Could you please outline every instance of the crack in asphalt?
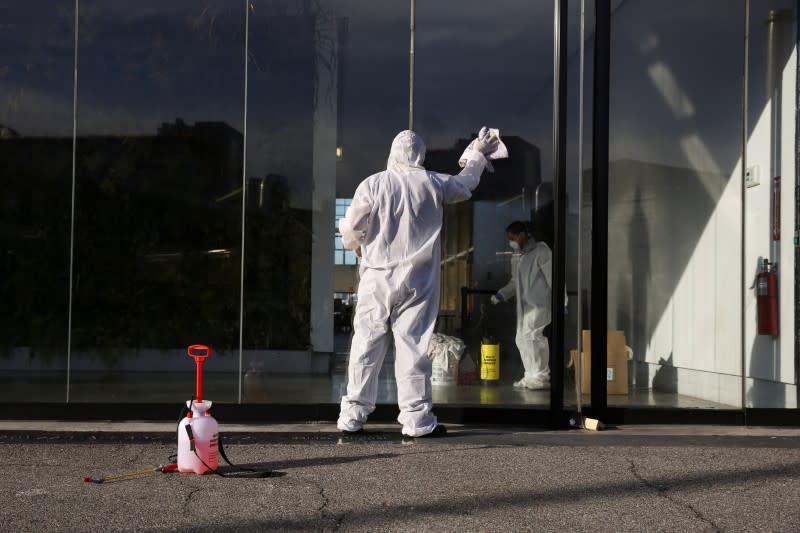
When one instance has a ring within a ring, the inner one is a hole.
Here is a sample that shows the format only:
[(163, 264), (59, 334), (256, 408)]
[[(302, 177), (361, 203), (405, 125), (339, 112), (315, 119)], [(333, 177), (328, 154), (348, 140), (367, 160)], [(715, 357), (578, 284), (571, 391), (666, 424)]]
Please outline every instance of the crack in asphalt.
[(182, 505), (182, 513), (186, 512), (189, 506), (194, 495), (200, 492), (209, 490), (205, 487), (198, 487), (191, 484), (184, 482), (187, 481), (178, 477), (176, 480), (178, 485), (183, 488), (189, 489), (189, 491), (184, 497)]
[(338, 516), (331, 513), (326, 509), (330, 501), (328, 497), (325, 493), (325, 488), (320, 486), (320, 493), (319, 493), (323, 500), (322, 505), (316, 510), (321, 513), (323, 517), (328, 518), (333, 520), (335, 525), (334, 526), (333, 531), (338, 531), (341, 527), (345, 518), (348, 513), (347, 511), (338, 515)]
[(305, 478), (305, 481), (318, 490), (318, 494), (322, 500), (321, 505), (314, 510), (319, 513), (324, 520), (330, 520), (334, 522), (332, 531), (338, 531), (341, 527), (345, 518), (349, 511), (346, 511), (338, 515), (333, 514), (327, 510), (330, 503), (330, 499), (326, 493), (325, 487), (311, 479)]
[[(333, 526), (332, 531), (339, 531), (343, 525), (347, 516), (352, 510), (348, 510), (338, 514), (331, 513), (328, 509), (331, 502), (324, 486), (312, 479), (303, 477), (303, 480), (317, 490), (318, 494), (322, 501), (315, 511), (320, 513), (321, 517), (325, 520), (333, 520)], [(517, 447), (513, 445), (477, 445), (457, 448), (437, 449), (425, 449), (418, 451), (409, 451), (405, 453), (400, 453), (393, 457), (381, 457), (380, 459), (402, 459), (409, 456), (422, 455), (428, 455), (457, 452), (480, 451), (488, 449), (507, 448)]]
[[(317, 493), (322, 500), (320, 505), (315, 509), (321, 516), (324, 520), (331, 520), (334, 522), (332, 531), (339, 531), (351, 509), (337, 515), (329, 511), (328, 508), (331, 502), (325, 487), (316, 481), (302, 476), (302, 479), (318, 491)], [(388, 460), (397, 459), (401, 460), (406, 457), (420, 455), (429, 455), (458, 452), (481, 451), (488, 449), (507, 448), (517, 447), (516, 446), (500, 445), (476, 445), (456, 448), (436, 449), (425, 449), (417, 451), (410, 451), (398, 454), (392, 457), (384, 457), (378, 458)]]
[(197, 488), (193, 489), (186, 495), (184, 503), (184, 511), (190, 502), (191, 504), (192, 497), (197, 493), (203, 491), (207, 489), (201, 488)]
[(688, 509), (696, 518), (712, 527), (714, 531), (721, 532), (722, 530), (714, 521), (707, 517), (699, 510), (690, 503), (681, 500), (676, 497), (668, 493), (669, 489), (658, 485), (645, 478), (638, 470), (633, 460), (628, 459), (630, 466), (630, 470), (634, 477), (644, 485), (649, 488), (656, 491), (659, 496), (667, 500), (674, 505)]
[(325, 494), (325, 488), (320, 486), (321, 487), (317, 487), (319, 490), (319, 495), (321, 496), (322, 500), (322, 504), (319, 508), (315, 509), (325, 515), (325, 509), (327, 506), (329, 502), (328, 498)]

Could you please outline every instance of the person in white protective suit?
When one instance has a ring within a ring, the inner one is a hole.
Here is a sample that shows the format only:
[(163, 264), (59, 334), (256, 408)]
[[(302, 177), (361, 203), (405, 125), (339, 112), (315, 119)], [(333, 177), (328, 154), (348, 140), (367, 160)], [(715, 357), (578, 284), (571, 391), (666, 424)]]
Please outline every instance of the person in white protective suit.
[(528, 232), (524, 222), (515, 221), (506, 228), (506, 235), (509, 240), (509, 244), (515, 252), (512, 258), (512, 277), (509, 283), (490, 298), (493, 305), (512, 299), (516, 299), (517, 320), (516, 343), (521, 356), (525, 375), (513, 386), (531, 389), (547, 389), (550, 385), (549, 356), (549, 342), (542, 332), (551, 321), (552, 263), (552, 252), (546, 243), (536, 241)]
[(432, 412), (431, 379), (431, 364), (427, 351), (439, 309), (440, 283), (440, 235), (444, 205), (468, 200), (478, 184), (486, 163), (485, 155), (495, 150), (499, 141), (484, 128), (467, 153), (467, 160), (462, 171), (453, 176), (428, 171), (422, 166), (426, 150), (424, 142), (418, 134), (408, 130), (400, 132), (393, 141), (386, 170), (370, 176), (359, 185), (339, 227), (344, 247), (354, 251), (362, 258), (348, 373), (347, 393), (342, 399), (337, 428), (346, 433), (360, 432), (368, 416), (375, 408), (379, 373), (392, 335), (395, 346), (395, 375), (400, 413), (398, 417), (404, 435), (412, 437), (437, 436), (447, 432)]

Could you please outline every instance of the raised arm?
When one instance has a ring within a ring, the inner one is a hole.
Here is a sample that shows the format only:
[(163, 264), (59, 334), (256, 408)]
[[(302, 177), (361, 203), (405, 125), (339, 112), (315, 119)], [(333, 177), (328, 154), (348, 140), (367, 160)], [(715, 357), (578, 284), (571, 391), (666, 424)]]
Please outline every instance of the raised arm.
[(449, 176), (439, 175), (443, 177), (443, 201), (448, 204), (455, 203), (467, 200), (471, 198), (472, 192), (479, 184), (481, 175), (486, 165), (486, 160), (483, 154), (469, 148), (465, 153), (466, 157), (466, 162), (464, 167), (460, 173), (455, 175)]

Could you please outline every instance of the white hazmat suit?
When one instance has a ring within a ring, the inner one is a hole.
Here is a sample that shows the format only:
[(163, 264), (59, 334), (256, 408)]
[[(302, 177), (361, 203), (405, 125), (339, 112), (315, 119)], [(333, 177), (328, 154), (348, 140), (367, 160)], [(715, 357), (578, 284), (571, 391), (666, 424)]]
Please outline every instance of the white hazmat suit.
[(548, 388), (550, 382), (549, 359), (549, 342), (542, 332), (551, 321), (552, 268), (552, 252), (545, 242), (537, 242), (531, 238), (525, 247), (512, 256), (512, 278), (509, 283), (498, 291), (497, 296), (500, 301), (516, 299), (517, 319), (516, 343), (520, 353), (525, 373), (523, 378), (514, 384), (515, 386), (536, 389)]
[(437, 418), (432, 412), (431, 383), (431, 364), (427, 351), (439, 309), (440, 283), (440, 234), (444, 205), (468, 200), (479, 183), (486, 161), (481, 151), (470, 150), (463, 171), (454, 176), (427, 171), (422, 166), (426, 150), (422, 137), (407, 130), (398, 134), (393, 141), (386, 170), (370, 176), (358, 186), (351, 204), (339, 226), (345, 249), (360, 249), (362, 259), (353, 337), (348, 368), (347, 394), (343, 397), (337, 426), (340, 430), (354, 432), (361, 429), (368, 416), (375, 408), (379, 372), (392, 335), (395, 343), (395, 373), (400, 413), (398, 417), (404, 436), (419, 437), (432, 432), (437, 427)]

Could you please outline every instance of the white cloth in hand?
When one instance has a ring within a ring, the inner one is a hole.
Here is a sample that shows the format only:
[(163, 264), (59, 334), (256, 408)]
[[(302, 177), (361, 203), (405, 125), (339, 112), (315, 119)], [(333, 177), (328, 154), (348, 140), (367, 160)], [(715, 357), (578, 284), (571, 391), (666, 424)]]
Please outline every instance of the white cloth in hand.
[[(490, 172), (494, 172), (494, 168), (491, 162), (493, 160), (509, 158), (508, 150), (500, 136), (499, 129), (482, 127), (481, 132), (487, 131), (490, 136), (495, 137), (498, 141), (495, 150), (489, 153), (484, 155), (487, 161), (487, 168)], [(474, 139), (468, 146), (459, 159), (459, 165), (463, 168), (466, 164), (467, 159), (466, 154), (467, 150), (471, 150), (478, 151), (475, 146), (477, 139)]]
[(482, 127), (476, 139), (471, 142), (473, 149), (479, 151), (486, 156), (496, 151), (500, 142), (499, 138), (493, 133), (489, 131), (487, 127)]

